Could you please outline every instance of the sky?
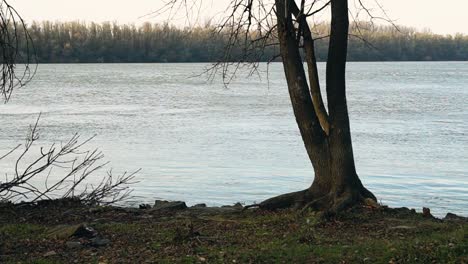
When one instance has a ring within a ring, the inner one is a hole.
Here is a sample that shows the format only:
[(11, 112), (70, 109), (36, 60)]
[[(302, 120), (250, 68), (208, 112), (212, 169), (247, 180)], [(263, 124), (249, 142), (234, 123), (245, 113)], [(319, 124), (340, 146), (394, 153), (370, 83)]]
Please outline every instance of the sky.
[[(118, 0), (7, 0), (7, 2), (16, 8), (26, 21), (40, 21), (44, 20), (59, 21), (70, 21), (101, 22), (105, 21), (140, 24), (146, 21), (155, 22), (164, 22), (167, 16), (145, 16), (153, 11), (157, 10), (165, 0), (134, 0), (130, 1)], [(459, 33), (468, 34), (468, 0), (378, 0), (390, 18), (397, 24), (412, 27), (421, 30), (428, 30), (440, 34), (452, 34)], [(183, 14), (173, 18), (170, 22), (183, 26), (199, 21), (201, 25), (212, 17), (222, 13), (228, 5), (229, 0), (203, 0), (204, 3), (195, 19), (187, 20)], [(373, 0), (365, 0), (375, 12), (379, 11)], [(354, 0), (350, 0), (351, 6)]]

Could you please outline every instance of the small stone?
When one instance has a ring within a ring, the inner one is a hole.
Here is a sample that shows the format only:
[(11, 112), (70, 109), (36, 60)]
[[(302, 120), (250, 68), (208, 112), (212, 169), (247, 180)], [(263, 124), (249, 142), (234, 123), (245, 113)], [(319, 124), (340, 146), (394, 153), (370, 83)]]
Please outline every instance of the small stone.
[(447, 213), (447, 214), (443, 220), (454, 221), (464, 221), (468, 222), (468, 217), (465, 217), (459, 216), (455, 214), (451, 213)]
[(208, 206), (204, 203), (199, 203), (201, 204), (196, 204), (191, 207), (193, 208), (205, 208)]
[(170, 201), (156, 200), (154, 205), (153, 210), (182, 210), (187, 208), (187, 205), (184, 203), (186, 202), (178, 201)]
[(48, 252), (44, 254), (43, 253), (43, 257), (48, 257), (57, 255), (58, 254), (54, 251), (50, 251)]
[(91, 227), (90, 227), (84, 224), (82, 225), (80, 225), (72, 235), (73, 237), (86, 238), (92, 238), (97, 236), (98, 232)]
[(80, 242), (76, 241), (68, 241), (66, 244), (67, 248), (74, 249), (79, 248), (83, 245)]
[(204, 262), (206, 261), (206, 258), (202, 257), (199, 257), (199, 261)]
[(423, 207), (423, 217), (433, 218), (432, 217), (434, 216), (432, 216), (429, 208)]
[(368, 198), (364, 200), (365, 205), (368, 206), (372, 208), (380, 208), (381, 206), (374, 200), (370, 198)]
[(90, 240), (90, 245), (94, 247), (102, 247), (106, 246), (110, 244), (110, 240), (108, 239), (107, 239), (97, 237)]
[(233, 204), (235, 205), (227, 205), (221, 206), (221, 208), (225, 208), (236, 209), (243, 209), (243, 205), (242, 204), (238, 202), (238, 203)]
[(139, 209), (151, 209), (151, 205), (149, 204), (140, 204), (139, 207)]
[(395, 208), (391, 211), (393, 211), (399, 214), (411, 214), (412, 211), (408, 208), (406, 207), (402, 207), (400, 208)]

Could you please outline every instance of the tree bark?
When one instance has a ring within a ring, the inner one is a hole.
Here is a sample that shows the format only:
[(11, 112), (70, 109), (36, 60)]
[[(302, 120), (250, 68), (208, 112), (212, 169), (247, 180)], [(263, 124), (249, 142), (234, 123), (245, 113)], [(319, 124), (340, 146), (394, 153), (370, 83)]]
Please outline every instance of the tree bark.
[(314, 40), (309, 26), (307, 22), (306, 15), (302, 13), (302, 12), (293, 0), (291, 3), (291, 10), (296, 18), (300, 25), (299, 30), (303, 37), (303, 43), (307, 65), (308, 71), (310, 90), (314, 107), (316, 113), (320, 123), (326, 135), (329, 135), (329, 118), (323, 102), (323, 98), (322, 98), (319, 80), (317, 64), (315, 53), (315, 49)]
[(348, 207), (361, 203), (368, 198), (376, 200), (374, 195), (363, 186), (356, 172), (353, 154), (348, 112), (346, 98), (346, 89), (345, 76), (349, 22), (347, 0), (331, 0), (331, 7), (332, 16), (329, 49), (326, 74), (329, 115), (327, 115), (322, 98), (317, 96), (320, 92), (316, 62), (313, 49), (313, 40), (305, 19), (300, 22), (305, 30), (304, 41), (307, 62), (309, 66), (310, 92), (300, 52), (300, 47), (292, 17), (294, 13), (298, 21), (302, 19), (294, 0), (276, 0), (275, 5), (277, 13), (278, 33), (281, 55), (294, 114), (306, 149), (314, 168), (315, 175), (313, 183), (308, 189), (271, 198), (259, 204), (260, 208), (273, 209), (292, 207), (300, 208), (309, 207), (334, 213), (338, 212)]

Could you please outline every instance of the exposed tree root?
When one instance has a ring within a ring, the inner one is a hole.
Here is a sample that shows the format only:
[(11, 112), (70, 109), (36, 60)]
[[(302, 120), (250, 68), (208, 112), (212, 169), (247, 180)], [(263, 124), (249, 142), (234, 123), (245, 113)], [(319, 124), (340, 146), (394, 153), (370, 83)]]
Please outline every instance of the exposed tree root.
[(305, 197), (307, 192), (307, 190), (303, 190), (303, 191), (294, 192), (281, 195), (271, 198), (262, 202), (258, 205), (260, 209), (269, 210), (274, 210), (290, 208), (299, 208), (303, 206), (303, 202), (305, 201)]
[(251, 206), (250, 207), (258, 206), (260, 209), (269, 210), (274, 210), (290, 208), (305, 210), (310, 209), (318, 211), (322, 211), (328, 214), (335, 214), (348, 208), (361, 204), (365, 204), (365, 200), (368, 199), (376, 200), (375, 196), (365, 188), (362, 187), (357, 189), (349, 189), (343, 192), (339, 193), (330, 192), (330, 193), (323, 195), (317, 195), (308, 189), (301, 191), (289, 193), (277, 196), (264, 201), (259, 204)]

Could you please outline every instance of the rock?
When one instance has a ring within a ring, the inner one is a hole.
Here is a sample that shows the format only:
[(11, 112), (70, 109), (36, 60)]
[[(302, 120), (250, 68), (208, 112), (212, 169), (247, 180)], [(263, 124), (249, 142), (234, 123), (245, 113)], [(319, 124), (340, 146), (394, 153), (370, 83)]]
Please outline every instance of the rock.
[(170, 201), (156, 200), (153, 208), (151, 209), (156, 210), (182, 210), (187, 208), (187, 204), (186, 206), (185, 202), (179, 201)]
[(106, 246), (110, 244), (110, 240), (108, 239), (107, 239), (97, 237), (90, 240), (90, 245), (94, 247), (102, 247)]
[(374, 200), (370, 198), (368, 198), (364, 200), (364, 204), (367, 206), (371, 207), (372, 208), (380, 208), (381, 206)]
[(465, 217), (459, 216), (455, 214), (451, 213), (447, 213), (447, 214), (444, 218), (443, 220), (450, 221), (464, 221), (468, 222), (468, 217)]
[(58, 254), (54, 251), (50, 251), (48, 252), (44, 254), (43, 253), (43, 257), (48, 257), (57, 255)]
[(243, 205), (242, 204), (238, 202), (238, 203), (233, 204), (235, 205), (227, 205), (220, 207), (223, 208), (228, 208), (239, 209), (243, 209)]
[(200, 203), (200, 204), (193, 205), (192, 208), (205, 208), (208, 206), (204, 203)]
[(432, 218), (434, 217), (432, 216), (429, 208), (423, 207), (423, 217)]
[(69, 241), (66, 243), (66, 247), (72, 249), (80, 248), (83, 245), (80, 242), (76, 241)]
[(97, 236), (98, 232), (91, 227), (90, 227), (84, 224), (82, 225), (80, 225), (72, 235), (73, 237), (84, 238), (92, 238)]
[(390, 212), (394, 213), (394, 214), (403, 216), (406, 215), (411, 215), (415, 214), (415, 211), (406, 207), (403, 207), (399, 208), (388, 208), (387, 210)]
[(151, 209), (151, 205), (149, 204), (140, 204), (139, 207), (139, 209)]

